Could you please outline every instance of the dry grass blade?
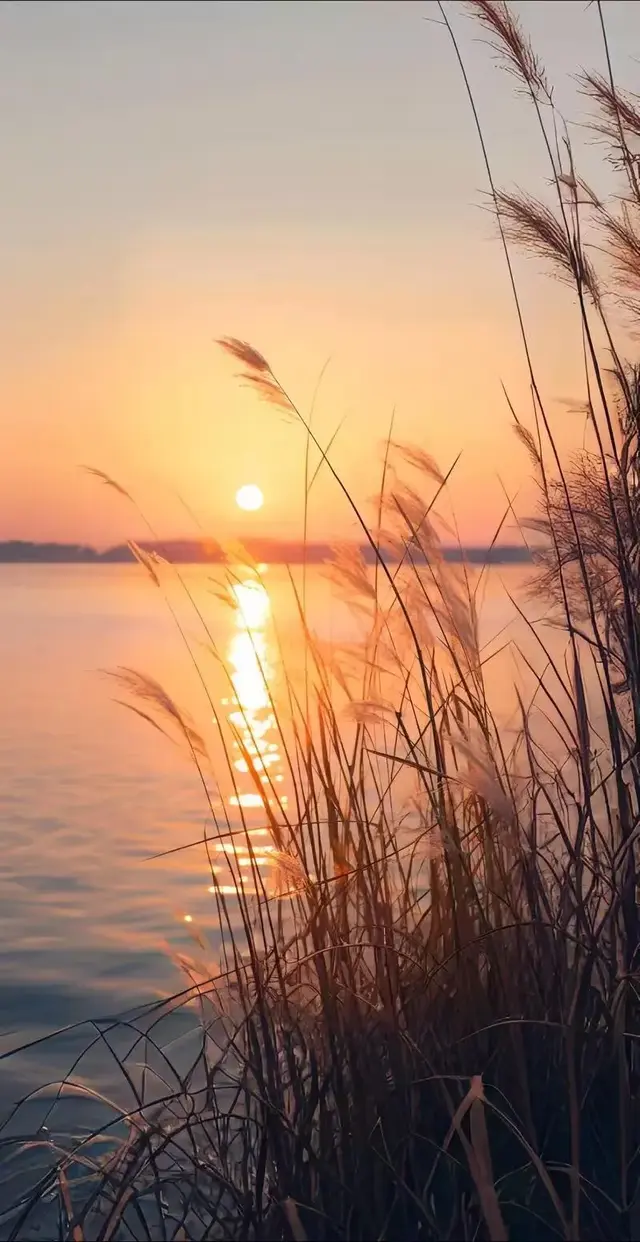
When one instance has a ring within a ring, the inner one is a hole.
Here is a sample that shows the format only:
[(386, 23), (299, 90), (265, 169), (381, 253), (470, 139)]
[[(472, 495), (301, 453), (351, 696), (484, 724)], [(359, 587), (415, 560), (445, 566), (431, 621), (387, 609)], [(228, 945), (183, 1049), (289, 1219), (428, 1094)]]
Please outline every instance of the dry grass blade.
[(283, 1209), (290, 1229), (293, 1242), (307, 1242), (307, 1235), (303, 1227), (301, 1222), (297, 1204), (292, 1199), (288, 1198), (283, 1201)]
[(526, 449), (529, 456), (535, 469), (539, 471), (541, 464), (541, 459), (540, 452), (532, 432), (516, 419), (514, 420), (514, 432)]
[(431, 477), (437, 484), (442, 485), (446, 479), (434, 458), (418, 445), (413, 445), (391, 440), (388, 445), (389, 450), (397, 454), (409, 465)]
[(58, 1172), (58, 1178), (61, 1195), (63, 1200), (68, 1224), (71, 1230), (71, 1234), (72, 1242), (84, 1242), (84, 1234), (82, 1228), (77, 1224), (73, 1225), (74, 1214), (70, 1191), (67, 1176), (64, 1168), (60, 1168)]
[(537, 96), (548, 98), (549, 89), (542, 63), (536, 55), (530, 42), (523, 32), (517, 19), (507, 4), (500, 0), (466, 0), (466, 8), (485, 30), (494, 37), (493, 47), (503, 56), (507, 67)]
[(291, 401), (278, 382), (270, 375), (264, 375), (250, 371), (241, 373), (239, 377), (246, 380), (250, 386), (265, 403), (273, 406), (290, 415), (295, 415), (296, 411)]
[(614, 215), (603, 208), (599, 209), (598, 216), (611, 257), (615, 265), (618, 278), (623, 285), (637, 295), (640, 284), (640, 234), (637, 208), (633, 209), (627, 204), (623, 204), (618, 215)]
[(226, 352), (250, 371), (270, 375), (271, 371), (270, 366), (262, 354), (247, 342), (231, 337), (225, 337), (218, 340), (218, 345)]
[(175, 746), (175, 741), (167, 731), (148, 713), (143, 711), (141, 708), (122, 699), (113, 699), (116, 704), (123, 707), (132, 712), (159, 732)]
[(367, 725), (389, 724), (397, 721), (397, 710), (392, 703), (379, 700), (370, 699), (366, 700), (353, 700), (344, 707), (343, 715), (357, 723)]
[(106, 675), (116, 681), (120, 686), (134, 697), (153, 706), (175, 722), (195, 753), (205, 758), (207, 754), (206, 745), (201, 735), (190, 723), (171, 697), (154, 678), (127, 667), (121, 667), (115, 670), (107, 670)]
[(474, 745), (465, 739), (457, 737), (453, 744), (455, 751), (466, 758), (467, 764), (466, 773), (458, 772), (458, 780), (483, 799), (499, 819), (508, 824), (516, 821), (516, 814), (512, 799), (505, 790), (497, 772), (496, 765), (486, 747), (479, 742)]
[(326, 571), (327, 577), (348, 594), (352, 600), (354, 594), (374, 604), (376, 597), (375, 586), (360, 549), (352, 544), (341, 544), (334, 547), (332, 560), (326, 564)]
[(112, 1242), (117, 1229), (122, 1223), (124, 1213), (127, 1206), (133, 1197), (133, 1188), (129, 1185), (125, 1184), (115, 1203), (114, 1203), (109, 1216), (106, 1222), (102, 1236), (105, 1242)]
[(160, 581), (156, 566), (159, 562), (154, 560), (152, 556), (133, 541), (129, 541), (128, 546), (136, 559), (144, 568), (156, 587), (160, 587)]
[(84, 471), (97, 479), (105, 485), (114, 490), (130, 502), (132, 502), (132, 497), (123, 487), (107, 474), (103, 471), (93, 467), (87, 466), (82, 467)]
[(607, 123), (605, 132), (612, 140), (617, 141), (619, 134), (619, 125), (622, 124), (625, 129), (636, 137), (640, 137), (640, 97), (630, 92), (624, 92), (598, 73), (584, 72), (581, 76), (581, 80), (587, 94), (598, 103), (601, 114)]
[(276, 379), (268, 363), (261, 353), (245, 342), (235, 338), (222, 338), (218, 342), (222, 349), (247, 369), (239, 372), (239, 378), (245, 380), (261, 399), (289, 415), (295, 415), (296, 411), (290, 399)]
[(310, 878), (306, 872), (299, 858), (286, 851), (278, 850), (272, 850), (268, 856), (275, 869), (276, 880), (279, 891), (283, 892), (289, 889), (300, 892), (304, 891), (310, 887)]
[(506, 1229), (494, 1183), (491, 1155), (484, 1105), (483, 1093), (477, 1096), (472, 1102), (469, 1115), (471, 1144), (471, 1169), (481, 1202), (483, 1214), (486, 1222), (489, 1236), (492, 1242), (508, 1242), (508, 1233)]
[(577, 282), (587, 290), (595, 303), (599, 303), (599, 291), (595, 271), (583, 252), (569, 236), (563, 221), (559, 220), (547, 206), (527, 193), (496, 191), (495, 202), (507, 238), (521, 247), (549, 261), (562, 276)]

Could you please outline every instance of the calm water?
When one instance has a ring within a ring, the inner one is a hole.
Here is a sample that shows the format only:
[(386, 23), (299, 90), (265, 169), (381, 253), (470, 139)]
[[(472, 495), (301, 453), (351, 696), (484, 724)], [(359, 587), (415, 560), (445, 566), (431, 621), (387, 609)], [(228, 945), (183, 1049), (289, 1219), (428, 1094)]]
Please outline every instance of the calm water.
[[(0, 566), (0, 963), (0, 1051), (87, 1017), (114, 1014), (182, 986), (171, 952), (189, 943), (190, 925), (215, 927), (215, 911), (203, 847), (151, 857), (198, 839), (211, 815), (196, 774), (181, 750), (113, 700), (123, 693), (98, 670), (126, 666), (155, 676), (203, 730), (216, 755), (219, 738), (192, 663), (162, 599), (139, 567)], [(296, 658), (296, 610), (286, 571), (272, 567), (265, 577), (269, 597), (246, 591), (227, 604), (208, 591), (204, 570), (185, 570), (206, 613), (212, 639), (231, 665), (232, 685), (214, 659), (199, 648), (216, 711), (231, 713), (238, 697), (252, 723), (252, 738), (265, 762), (270, 788), (286, 800), (286, 778), (261, 689), (260, 666), (271, 676), (268, 628), (276, 618), (279, 638), (293, 664)], [(329, 643), (356, 637), (357, 623), (319, 571), (313, 571), (308, 585), (311, 623)], [(482, 627), (486, 639), (513, 625), (514, 614), (503, 585), (518, 592), (523, 572), (491, 570), (483, 606)], [(65, 1042), (40, 1047), (25, 1069), (11, 1070), (11, 1091), (34, 1076), (60, 1073), (66, 1053)], [(489, 669), (493, 690), (508, 718), (515, 665), (506, 652)], [(236, 753), (237, 797), (263, 823), (255, 791)], [(234, 797), (221, 762), (221, 788), (213, 791), (214, 814), (228, 810)], [(198, 644), (203, 638), (178, 589), (174, 602), (190, 635)], [(215, 860), (221, 884), (225, 884), (225, 854)]]

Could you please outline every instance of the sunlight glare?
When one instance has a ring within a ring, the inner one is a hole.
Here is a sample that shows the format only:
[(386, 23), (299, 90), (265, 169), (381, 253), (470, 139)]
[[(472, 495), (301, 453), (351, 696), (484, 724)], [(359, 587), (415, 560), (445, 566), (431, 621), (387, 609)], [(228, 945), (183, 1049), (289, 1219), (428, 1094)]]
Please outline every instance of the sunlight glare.
[(270, 611), (270, 603), (269, 596), (265, 588), (257, 581), (250, 579), (230, 585), (231, 593), (237, 605), (236, 624), (241, 628), (245, 628), (249, 630), (260, 629), (265, 625)]
[(263, 505), (264, 501), (264, 497), (261, 489), (255, 484), (249, 483), (240, 487), (237, 492), (235, 498), (237, 506), (244, 511), (251, 512), (259, 510)]
[[(270, 658), (269, 624), (271, 619), (271, 602), (268, 592), (258, 576), (251, 574), (228, 585), (234, 607), (235, 627), (226, 650), (228, 672), (233, 692), (223, 702), (227, 722), (234, 734), (229, 751), (230, 765), (234, 775), (234, 791), (228, 798), (228, 804), (241, 810), (245, 831), (267, 840), (250, 848), (234, 841), (218, 842), (214, 848), (220, 861), (226, 856), (235, 871), (235, 887), (229, 886), (229, 892), (255, 893), (255, 889), (245, 887), (253, 867), (259, 868), (266, 881), (274, 865), (272, 855), (274, 848), (268, 828), (249, 829), (244, 816), (252, 811), (263, 811), (267, 808), (284, 808), (287, 795), (279, 793), (284, 780), (278, 722), (271, 694), (274, 672)], [(227, 891), (226, 885), (215, 885), (216, 894)], [(279, 787), (276, 794), (275, 781)]]

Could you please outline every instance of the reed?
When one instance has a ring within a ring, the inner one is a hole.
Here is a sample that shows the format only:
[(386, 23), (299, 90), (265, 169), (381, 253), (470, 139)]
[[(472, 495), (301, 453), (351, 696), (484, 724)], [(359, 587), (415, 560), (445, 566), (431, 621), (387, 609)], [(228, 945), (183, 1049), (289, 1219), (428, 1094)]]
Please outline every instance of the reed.
[[(497, 188), (475, 101), (469, 91), (530, 374), (532, 412), (513, 416), (538, 481), (539, 511), (527, 524), (539, 564), (531, 588), (547, 601), (566, 634), (566, 658), (559, 662), (541, 629), (526, 620), (545, 669), (536, 682), (536, 712), (521, 700), (518, 735), (508, 743), (493, 713), (477, 623), (482, 576), (444, 562), (438, 511), (448, 477), (420, 450), (389, 440), (384, 454), (379, 504), (371, 521), (359, 510), (306, 417), (262, 354), (244, 342), (228, 337), (220, 345), (257, 395), (304, 427), (308, 486), (310, 445), (350, 505), (374, 567), (350, 550), (339, 552), (331, 571), (362, 618), (366, 636), (355, 650), (328, 654), (308, 628), (304, 589), (297, 594), (306, 673), (303, 692), (293, 676), (286, 683), (286, 704), (271, 702), (292, 795), (287, 807), (242, 731), (223, 743), (232, 780), (234, 739), (263, 800), (281, 896), (267, 890), (241, 805), (234, 820), (211, 809), (212, 839), (244, 841), (256, 894), (228, 898), (211, 878), (218, 907), (220, 951), (182, 960), (185, 991), (128, 1019), (95, 1024), (93, 1043), (117, 1059), (132, 1099), (128, 1109), (101, 1098), (102, 1123), (72, 1134), (54, 1130), (55, 1107), (81, 1073), (77, 1065), (57, 1092), (37, 1136), (18, 1132), (23, 1100), (3, 1133), (4, 1238), (27, 1238), (38, 1220), (54, 1220), (58, 1238), (319, 1239), (633, 1239), (640, 1233), (640, 1137), (637, 855), (640, 832), (640, 443), (640, 367), (626, 361), (620, 307), (633, 318), (640, 263), (639, 101), (615, 86), (601, 5), (593, 9), (601, 26), (607, 74), (585, 74), (582, 81), (606, 155), (615, 162), (617, 199), (603, 202), (582, 180), (544, 69), (506, 3), (475, 0), (465, 6), (534, 108), (551, 175), (553, 202)], [(562, 460), (536, 374), (511, 262), (514, 244), (542, 256), (572, 288), (583, 341), (588, 447), (573, 460)], [(184, 744), (209, 798), (207, 741), (154, 680), (121, 669), (117, 682), (135, 708)], [(194, 1003), (200, 1009), (199, 1048), (182, 1069), (179, 1048), (161, 1037), (166, 1022)], [(193, 609), (212, 654), (218, 654), (204, 614), (177, 569), (139, 554), (156, 590), (172, 577)], [(448, 9), (438, 6), (467, 88), (464, 59)], [(199, 649), (189, 646), (211, 713), (219, 719)], [(176, 611), (181, 642), (190, 643)]]

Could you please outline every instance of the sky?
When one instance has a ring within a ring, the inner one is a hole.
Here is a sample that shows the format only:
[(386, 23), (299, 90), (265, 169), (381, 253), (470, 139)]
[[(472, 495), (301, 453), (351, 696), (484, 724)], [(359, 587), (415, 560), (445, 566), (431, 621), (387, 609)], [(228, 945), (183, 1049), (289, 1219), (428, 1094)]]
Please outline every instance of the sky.
[[(145, 532), (137, 512), (80, 470), (82, 463), (104, 470), (132, 492), (149, 521), (165, 537), (195, 533), (192, 517), (215, 539), (263, 533), (292, 539), (301, 530), (305, 434), (239, 384), (214, 340), (226, 334), (247, 339), (262, 352), (326, 443), (340, 424), (330, 459), (360, 505), (369, 503), (380, 483), (381, 447), (394, 410), (396, 438), (421, 444), (447, 469), (460, 453), (450, 497), (463, 541), (490, 540), (509, 493), (522, 513), (532, 501), (528, 462), (513, 435), (503, 385), (526, 422), (530, 408), (524, 364), (504, 265), (485, 197), (487, 187), (473, 122), (450, 42), (429, 0), (236, 0), (74, 0), (0, 4), (0, 144), (3, 186), (0, 208), (0, 538), (80, 540), (103, 546)], [(545, 194), (548, 175), (531, 111), (457, 4), (448, 8), (476, 95), (498, 183)], [(600, 160), (583, 125), (589, 112), (572, 76), (582, 67), (604, 68), (596, 8), (577, 0), (525, 0), (515, 6), (544, 61), (588, 175), (598, 176)], [(582, 430), (563, 402), (582, 396), (580, 351), (570, 294), (533, 260), (517, 262), (517, 273), (539, 373), (564, 445), (575, 442)], [(638, 84), (640, 6), (611, 0), (604, 5), (614, 65), (622, 85)], [(325, 468), (312, 491), (310, 529), (316, 538), (350, 537), (354, 520)], [(260, 514), (242, 517), (233, 505), (236, 488), (258, 482), (266, 499)]]

